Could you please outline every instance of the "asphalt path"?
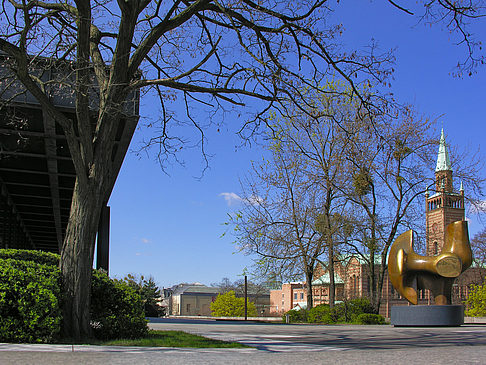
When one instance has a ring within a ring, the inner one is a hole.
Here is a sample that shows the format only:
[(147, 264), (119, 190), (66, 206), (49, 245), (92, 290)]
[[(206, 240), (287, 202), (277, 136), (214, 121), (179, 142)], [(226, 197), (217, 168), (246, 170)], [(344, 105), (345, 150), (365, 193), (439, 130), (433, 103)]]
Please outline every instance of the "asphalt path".
[(152, 364), (284, 364), (294, 362), (302, 364), (425, 364), (486, 364), (486, 325), (467, 325), (449, 328), (398, 328), (390, 326), (362, 326), (340, 325), (333, 326), (307, 325), (265, 324), (232, 321), (192, 320), (174, 319), (153, 319), (149, 325), (152, 329), (171, 330), (180, 330), (213, 338), (241, 342), (253, 347), (248, 349), (193, 349), (171, 348), (136, 348), (85, 346), (47, 345), (20, 345), (0, 344), (0, 364)]

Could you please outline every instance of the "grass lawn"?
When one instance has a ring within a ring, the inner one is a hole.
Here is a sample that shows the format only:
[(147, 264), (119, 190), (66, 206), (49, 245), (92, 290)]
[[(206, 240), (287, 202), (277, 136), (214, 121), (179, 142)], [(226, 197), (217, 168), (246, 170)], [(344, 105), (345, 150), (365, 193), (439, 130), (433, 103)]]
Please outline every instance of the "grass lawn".
[(125, 346), (157, 347), (181, 347), (204, 348), (247, 348), (248, 346), (235, 342), (229, 342), (207, 338), (202, 336), (192, 334), (180, 331), (164, 331), (150, 330), (148, 335), (146, 337), (139, 339), (123, 339), (100, 342), (95, 343), (98, 345)]

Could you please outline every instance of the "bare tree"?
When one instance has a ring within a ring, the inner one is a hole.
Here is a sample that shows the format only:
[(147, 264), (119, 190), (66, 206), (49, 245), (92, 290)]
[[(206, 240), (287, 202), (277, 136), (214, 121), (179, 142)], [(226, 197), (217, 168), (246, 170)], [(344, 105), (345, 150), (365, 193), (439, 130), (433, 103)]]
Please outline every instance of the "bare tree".
[[(307, 103), (300, 90), (313, 89), (328, 75), (335, 74), (349, 81), (353, 88), (370, 79), (381, 82), (389, 75), (389, 69), (381, 69), (383, 62), (391, 58), (388, 54), (377, 57), (375, 48), (368, 54), (344, 54), (338, 45), (339, 26), (330, 25), (325, 21), (329, 10), (325, 0), (307, 2), (269, 1), (263, 3), (250, 1), (176, 0), (165, 2), (156, 0), (94, 1), (87, 0), (61, 1), (30, 1), (3, 0), (0, 15), (0, 50), (8, 56), (3, 66), (10, 69), (2, 85), (9, 85), (16, 80), (39, 102), (44, 112), (62, 128), (66, 136), (76, 173), (76, 179), (69, 221), (61, 252), (61, 268), (66, 294), (64, 304), (64, 335), (80, 339), (90, 335), (89, 308), (91, 270), (96, 229), (103, 201), (118, 172), (114, 169), (110, 159), (114, 147), (116, 130), (123, 115), (123, 104), (129, 95), (142, 89), (157, 96), (161, 106), (161, 133), (147, 143), (158, 145), (160, 160), (180, 149), (184, 136), (171, 134), (171, 126), (182, 120), (182, 116), (171, 108), (174, 100), (186, 108), (184, 119), (201, 133), (201, 145), (204, 145), (204, 123), (193, 114), (195, 105), (209, 109), (211, 118), (218, 119), (234, 107), (242, 108), (249, 99), (260, 100), (253, 105), (256, 112), (241, 125), (240, 134), (247, 136), (253, 132), (269, 109), (282, 110), (282, 102), (290, 99), (299, 104)], [(75, 99), (75, 118), (67, 117), (52, 101), (52, 94), (60, 91), (59, 83), (66, 84), (61, 91), (72, 93)], [(43, 70), (50, 70), (63, 67), (64, 80), (47, 80), (40, 76)]]
[(377, 115), (374, 124), (378, 128), (370, 128), (369, 120), (362, 120), (362, 127), (355, 131), (359, 135), (354, 141), (354, 146), (347, 151), (349, 155), (347, 157), (352, 178), (344, 191), (350, 204), (354, 207), (354, 230), (353, 239), (348, 242), (352, 254), (358, 255), (367, 263), (369, 282), (368, 294), (374, 308), (378, 313), (381, 297), (381, 292), (387, 265), (387, 253), (398, 232), (402, 230), (420, 227), (422, 202), (419, 198), (425, 191), (430, 175), (428, 165), (434, 160), (432, 147), (436, 145), (429, 133), (431, 122), (416, 117), (408, 107), (397, 119), (391, 120)]
[[(274, 116), (269, 124), (272, 141), (270, 145), (273, 158), (252, 171), (254, 180), (244, 186), (251, 193), (244, 198), (245, 206), (238, 222), (239, 232), (239, 244), (248, 252), (257, 253), (265, 259), (261, 262), (269, 266), (278, 262), (292, 274), (297, 274), (289, 269), (299, 268), (304, 273), (307, 287), (307, 305), (312, 308), (312, 281), (316, 264), (320, 263), (328, 270), (330, 278), (330, 289), (329, 302), (332, 307), (335, 301), (335, 275), (334, 264), (337, 258), (337, 248), (344, 240), (342, 236), (348, 221), (344, 219), (346, 202), (342, 191), (348, 177), (344, 151), (351, 143), (358, 99), (354, 97), (351, 89), (346, 90), (336, 81), (326, 83), (320, 90), (326, 91), (325, 95), (313, 94), (312, 103), (306, 113), (302, 113), (300, 109), (289, 105), (287, 116), (278, 118)], [(252, 196), (260, 196), (261, 203), (257, 205), (251, 204)], [(323, 261), (327, 254), (327, 262)]]
[(257, 270), (267, 277), (276, 276), (284, 280), (306, 277), (307, 305), (312, 307), (312, 282), (317, 258), (324, 253), (323, 240), (316, 227), (316, 219), (320, 210), (320, 192), (310, 189), (308, 177), (300, 167), (307, 162), (298, 155), (290, 153), (278, 139), (271, 144), (272, 156), (260, 165), (254, 165), (251, 174), (243, 184), (242, 209), (233, 216), (231, 222), (234, 226), (238, 249), (246, 253), (256, 255)]
[(486, 268), (486, 228), (484, 228), (475, 235), (471, 241), (471, 245), (473, 252), (473, 256), (475, 263), (478, 267)]
[(471, 76), (476, 72), (477, 68), (485, 63), (485, 57), (482, 43), (484, 40), (478, 39), (478, 34), (473, 30), (481, 26), (480, 21), (484, 21), (486, 17), (486, 3), (482, 0), (426, 0), (412, 4), (413, 3), (402, 1), (388, 0), (389, 3), (396, 8), (410, 15), (414, 15), (418, 16), (419, 21), (427, 25), (438, 25), (446, 28), (450, 34), (452, 34), (451, 40), (457, 45), (465, 48), (465, 56), (463, 60), (458, 60), (456, 76), (460, 76), (467, 75)]
[(346, 88), (340, 83), (334, 80), (326, 83), (320, 90), (333, 91), (327, 95), (315, 94), (309, 115), (296, 111), (292, 118), (287, 118), (287, 128), (281, 128), (278, 133), (291, 153), (302, 157), (305, 162), (301, 164), (301, 168), (308, 178), (310, 190), (317, 191), (320, 196), (320, 207), (315, 226), (320, 235), (327, 254), (327, 263), (322, 262), (324, 257), (317, 256), (314, 258), (324, 266), (329, 273), (330, 282), (329, 295), (329, 304), (333, 308), (335, 300), (335, 265), (339, 251), (338, 246), (344, 242), (343, 234), (347, 225), (345, 209), (346, 201), (342, 191), (349, 178), (344, 152), (352, 143), (354, 133), (356, 113), (360, 110), (358, 99), (354, 97), (352, 91)]

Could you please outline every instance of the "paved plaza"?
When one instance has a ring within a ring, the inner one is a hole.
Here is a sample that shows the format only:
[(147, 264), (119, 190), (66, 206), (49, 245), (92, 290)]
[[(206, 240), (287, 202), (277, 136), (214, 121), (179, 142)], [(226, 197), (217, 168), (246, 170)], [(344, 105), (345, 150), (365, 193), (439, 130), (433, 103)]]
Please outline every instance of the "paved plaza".
[(180, 330), (213, 338), (243, 343), (253, 347), (246, 349), (207, 349), (114, 347), (53, 345), (20, 345), (0, 344), (0, 364), (175, 364), (217, 363), (230, 364), (284, 364), (290, 362), (298, 362), (304, 364), (405, 364), (417, 363), (424, 364), (486, 364), (486, 325), (467, 325), (449, 328), (395, 328), (391, 326), (367, 326), (337, 325), (333, 326), (268, 324), (203, 320), (157, 319), (150, 323), (150, 328), (164, 330)]

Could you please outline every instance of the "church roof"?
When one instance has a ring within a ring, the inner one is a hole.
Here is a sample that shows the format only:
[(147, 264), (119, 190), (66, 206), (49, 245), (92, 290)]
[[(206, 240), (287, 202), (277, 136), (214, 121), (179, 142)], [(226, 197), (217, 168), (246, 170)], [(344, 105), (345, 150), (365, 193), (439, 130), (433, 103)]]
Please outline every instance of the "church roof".
[(438, 154), (436, 169), (435, 172), (442, 171), (450, 171), (452, 170), (448, 152), (445, 140), (443, 128), (441, 131), (441, 135)]
[[(329, 273), (326, 273), (319, 278), (313, 281), (312, 280), (312, 285), (329, 285), (330, 283), (330, 278)], [(344, 282), (340, 276), (335, 272), (334, 279), (335, 277), (335, 284), (343, 284)]]

